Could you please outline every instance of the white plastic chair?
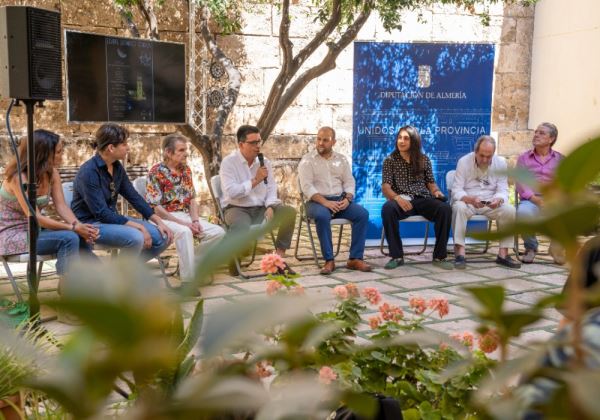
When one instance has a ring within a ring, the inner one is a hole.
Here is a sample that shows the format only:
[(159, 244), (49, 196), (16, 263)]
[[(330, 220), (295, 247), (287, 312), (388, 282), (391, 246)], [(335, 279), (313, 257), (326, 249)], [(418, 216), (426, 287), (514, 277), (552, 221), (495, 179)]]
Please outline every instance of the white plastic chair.
[[(29, 259), (29, 253), (23, 253), (25, 254), (3, 255), (0, 256), (4, 269), (11, 284), (13, 290), (19, 302), (23, 302), (23, 298), (15, 278), (10, 268), (9, 263), (28, 263)], [(46, 255), (37, 255), (36, 257), (38, 264), (38, 269), (37, 278), (40, 279), (41, 277), (44, 262), (58, 259), (55, 254), (48, 254)]]

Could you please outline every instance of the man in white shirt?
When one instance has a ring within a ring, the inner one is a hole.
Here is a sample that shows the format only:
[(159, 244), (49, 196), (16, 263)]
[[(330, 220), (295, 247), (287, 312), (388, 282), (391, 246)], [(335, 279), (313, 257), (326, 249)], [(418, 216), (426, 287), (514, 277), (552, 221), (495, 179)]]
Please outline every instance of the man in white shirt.
[[(494, 138), (484, 135), (477, 140), (474, 151), (462, 157), (458, 162), (453, 185), (450, 187), (452, 191), (452, 208), (453, 212), (452, 223), (455, 257), (455, 268), (460, 269), (466, 268), (465, 252), (465, 238), (467, 223), (470, 218), (475, 215), (484, 215), (491, 219), (496, 220), (499, 227), (514, 222), (516, 212), (514, 207), (508, 203), (508, 185), (506, 172), (507, 166), (505, 159), (495, 155), (496, 145)], [(509, 237), (501, 240), (496, 263), (509, 268), (520, 268), (521, 264), (508, 255), (508, 248), (512, 246), (513, 238)]]
[[(265, 158), (261, 161), (260, 147), (262, 142), (260, 132), (256, 126), (244, 125), (237, 130), (238, 149), (224, 158), (221, 165), (220, 176), (223, 195), (222, 203), (224, 210), (225, 222), (231, 230), (246, 229), (252, 224), (257, 224), (265, 220), (269, 221), (276, 213), (284, 214), (283, 223), (279, 226), (277, 238), (275, 244), (275, 252), (284, 258), (286, 250), (290, 248), (294, 229), (296, 211), (291, 207), (283, 205), (277, 195), (277, 185), (274, 178), (270, 161)], [(296, 274), (287, 264), (285, 270), (290, 274)]]
[(357, 270), (366, 272), (371, 271), (371, 267), (363, 259), (364, 249), (369, 217), (368, 211), (360, 205), (353, 202), (355, 191), (355, 181), (346, 157), (332, 150), (336, 142), (334, 129), (330, 127), (323, 127), (318, 130), (315, 150), (304, 155), (299, 165), (299, 177), (302, 190), (305, 196), (309, 200), (306, 205), (307, 215), (315, 221), (317, 231), (325, 264), (320, 273), (326, 275), (330, 274), (335, 270), (335, 266), (330, 222), (332, 218), (344, 218), (352, 221), (352, 234), (349, 258), (346, 267), (352, 270)]

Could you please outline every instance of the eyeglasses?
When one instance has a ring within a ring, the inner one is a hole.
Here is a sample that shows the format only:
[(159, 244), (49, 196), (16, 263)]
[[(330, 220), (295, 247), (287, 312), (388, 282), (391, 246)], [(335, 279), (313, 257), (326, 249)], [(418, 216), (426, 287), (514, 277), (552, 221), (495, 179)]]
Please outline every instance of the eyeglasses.
[(256, 146), (260, 144), (262, 142), (259, 140), (255, 140), (257, 141), (247, 141), (243, 142), (245, 143), (252, 146)]

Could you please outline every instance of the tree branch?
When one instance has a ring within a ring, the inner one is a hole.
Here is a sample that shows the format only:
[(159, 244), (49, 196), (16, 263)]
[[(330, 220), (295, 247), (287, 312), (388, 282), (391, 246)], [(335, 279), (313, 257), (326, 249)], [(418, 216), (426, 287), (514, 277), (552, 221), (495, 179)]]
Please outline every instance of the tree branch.
[(156, 15), (154, 11), (154, 0), (138, 0), (136, 3), (140, 11), (148, 24), (147, 35), (148, 38), (157, 40), (160, 39), (159, 34), (158, 27), (158, 23)]
[(264, 132), (265, 123), (270, 119), (269, 116), (279, 111), (282, 96), (290, 81), (296, 74), (302, 65), (327, 38), (337, 26), (341, 20), (342, 15), (341, 4), (341, 0), (334, 0), (332, 7), (332, 14), (324, 26), (295, 57), (291, 59), (293, 45), (289, 40), (289, 28), (290, 24), (289, 15), (289, 0), (286, 0), (282, 6), (282, 18), (279, 37), (281, 47), (283, 51), (284, 62), (282, 68), (272, 86), (257, 125), (261, 130), (263, 144), (268, 138), (268, 133), (272, 132), (272, 127)]
[(262, 138), (268, 138), (272, 131), (283, 114), (308, 83), (314, 79), (335, 68), (336, 60), (342, 50), (348, 46), (356, 37), (370, 15), (372, 8), (372, 1), (366, 1), (360, 14), (356, 19), (346, 30), (337, 42), (328, 44), (329, 50), (327, 54), (320, 63), (308, 69), (295, 80), (284, 92), (273, 111), (265, 116), (260, 126)]
[(139, 38), (140, 34), (138, 29), (135, 23), (133, 22), (131, 12), (127, 10), (121, 5), (113, 1), (113, 5), (118, 12), (130, 36), (135, 38)]
[[(329, 35), (333, 32), (340, 22), (342, 17), (342, 7), (341, 0), (334, 0), (332, 7), (332, 13), (330, 18), (323, 27), (303, 49), (298, 53), (294, 59), (294, 64), (299, 68), (303, 65), (307, 58), (311, 56), (321, 44), (323, 44)], [(364, 11), (367, 6), (366, 4), (363, 8)], [(370, 4), (370, 1), (365, 2)]]

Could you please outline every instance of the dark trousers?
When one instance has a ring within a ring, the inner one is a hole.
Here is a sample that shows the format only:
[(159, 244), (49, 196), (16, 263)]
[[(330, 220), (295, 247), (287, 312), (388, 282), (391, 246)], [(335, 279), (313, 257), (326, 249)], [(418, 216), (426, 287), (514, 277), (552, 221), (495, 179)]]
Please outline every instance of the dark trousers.
[(436, 239), (433, 255), (433, 259), (443, 259), (447, 257), (447, 246), (451, 224), (452, 211), (449, 204), (433, 198), (426, 198), (416, 197), (411, 202), (413, 208), (406, 213), (395, 200), (389, 200), (382, 206), (382, 220), (386, 239), (388, 243), (389, 250), (391, 258), (399, 258), (404, 256), (403, 252), (402, 243), (399, 230), (399, 221), (410, 216), (419, 215), (424, 217), (428, 220), (434, 222), (434, 227)]
[[(245, 207), (229, 206), (224, 210), (225, 222), (230, 230), (241, 230), (248, 229), (251, 224), (259, 224), (263, 222), (266, 209), (265, 207)], [(276, 249), (282, 249), (286, 250), (290, 248), (294, 229), (296, 211), (291, 207), (283, 205), (278, 205), (274, 207), (274, 214), (287, 214), (287, 217), (284, 217), (284, 221), (278, 228), (278, 232), (275, 244)]]

